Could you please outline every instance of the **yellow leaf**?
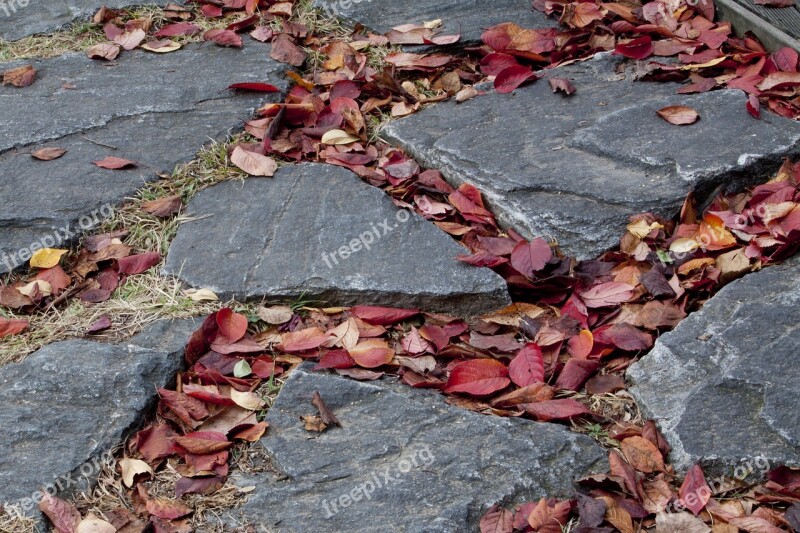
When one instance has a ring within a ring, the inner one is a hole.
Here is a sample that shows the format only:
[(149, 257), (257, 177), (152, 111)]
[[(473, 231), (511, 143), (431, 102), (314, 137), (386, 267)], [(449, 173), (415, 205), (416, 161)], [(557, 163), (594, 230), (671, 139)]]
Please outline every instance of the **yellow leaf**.
[(325, 133), (322, 138), (321, 143), (329, 145), (344, 145), (359, 141), (360, 139), (340, 129), (332, 129)]
[(670, 251), (677, 253), (690, 253), (699, 248), (700, 244), (693, 239), (685, 238), (677, 238), (670, 246)]
[(655, 229), (662, 229), (664, 226), (656, 222), (653, 222), (649, 224), (643, 219), (640, 219), (636, 221), (631, 223), (627, 226), (627, 230), (634, 235), (639, 238), (643, 238), (650, 234), (651, 231)]
[(123, 483), (124, 483), (126, 487), (132, 487), (136, 475), (142, 474), (146, 473), (152, 475), (154, 470), (145, 462), (141, 460), (135, 459), (123, 458), (119, 463), (122, 470)]
[(30, 262), (30, 266), (32, 267), (45, 269), (54, 267), (59, 263), (62, 256), (69, 250), (46, 248), (33, 252)]
[(211, 301), (218, 301), (218, 297), (215, 293), (208, 289), (187, 289), (182, 293), (192, 300), (196, 302)]
[(115, 533), (118, 529), (108, 522), (97, 517), (91, 513), (79, 523), (75, 529), (75, 533)]
[(272, 177), (277, 169), (277, 164), (275, 160), (267, 156), (245, 150), (239, 146), (236, 146), (231, 155), (231, 162), (236, 166), (250, 175), (255, 176)]
[(713, 59), (705, 63), (699, 64), (685, 65), (679, 68), (682, 70), (696, 70), (711, 67), (716, 65), (726, 60), (727, 56), (722, 57)]

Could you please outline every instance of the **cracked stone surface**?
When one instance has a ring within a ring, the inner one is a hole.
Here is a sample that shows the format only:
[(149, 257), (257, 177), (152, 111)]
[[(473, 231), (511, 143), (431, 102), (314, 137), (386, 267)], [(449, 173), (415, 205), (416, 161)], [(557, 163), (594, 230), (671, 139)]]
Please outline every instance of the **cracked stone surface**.
[(32, 354), (21, 362), (0, 367), (0, 439), (0, 503), (19, 504), (27, 514), (34, 515), (34, 505), (24, 499), (58, 479), (66, 494), (79, 489), (86, 489), (98, 472), (93, 462), (137, 430), (145, 417), (150, 415), (156, 401), (155, 388), (169, 385), (183, 363), (183, 347), (199, 322), (191, 320), (157, 322), (127, 341), (115, 345), (87, 340), (71, 340), (51, 344)]
[(683, 471), (697, 461), (712, 470), (730, 473), (730, 469), (741, 462), (763, 457), (774, 467), (779, 464), (800, 466), (800, 413), (796, 402), (800, 395), (800, 367), (797, 360), (797, 348), (800, 343), (800, 261), (796, 259), (784, 265), (771, 267), (733, 282), (722, 290), (699, 311), (691, 315), (673, 331), (662, 335), (651, 352), (627, 372), (633, 385), (630, 390), (647, 416), (656, 420), (673, 448), (671, 458), (675, 467)]
[(148, 4), (163, 5), (168, 4), (169, 0), (151, 0), (145, 1), (123, 0), (8, 0), (0, 7), (0, 40), (14, 41), (30, 35), (54, 31), (78, 19), (87, 19), (104, 5), (111, 8), (122, 8), (137, 5)]
[(480, 36), (486, 28), (502, 23), (512, 21), (526, 28), (541, 28), (557, 26), (557, 20), (532, 9), (530, 0), (444, 0), (436, 2), (420, 2), (416, 0), (315, 0), (316, 5), (331, 14), (336, 15), (346, 20), (359, 23), (379, 33), (385, 33), (397, 26), (407, 24), (417, 24), (438, 19), (443, 20), (443, 26), (439, 30), (441, 35), (461, 34), (459, 46), (475, 45), (480, 41)]
[(187, 216), (198, 219), (183, 224), (171, 246), (164, 272), (177, 275), (192, 286), (208, 288), (224, 298), (254, 299), (265, 297), (304, 297), (326, 301), (331, 305), (371, 304), (401, 307), (413, 307), (471, 315), (508, 305), (510, 301), (504, 280), (489, 269), (472, 267), (454, 259), (466, 250), (429, 222), (410, 212), (398, 209), (382, 191), (365, 183), (349, 170), (329, 165), (304, 164), (280, 168), (274, 178), (255, 178), (218, 184), (199, 193), (187, 206)]
[[(691, 189), (702, 199), (722, 185), (731, 191), (767, 178), (779, 167), (783, 157), (799, 154), (800, 124), (767, 112), (757, 121), (745, 111), (746, 96), (740, 91), (724, 90), (695, 95), (677, 95), (678, 84), (634, 82), (631, 72), (615, 73), (618, 60), (604, 54), (592, 60), (549, 71), (544, 75), (571, 79), (578, 92), (569, 98), (552, 92), (546, 78), (506, 95), (492, 92), (463, 103), (444, 103), (388, 125), (381, 135), (405, 148), (423, 164), (440, 169), (452, 183), (470, 182), (480, 188), (499, 220), (530, 236), (554, 236), (565, 251), (581, 258), (593, 258), (618, 243), (630, 215), (649, 211), (673, 217)], [(655, 111), (671, 104), (693, 106), (703, 118), (692, 126), (674, 126), (659, 118)]]
[[(4, 126), (0, 132), (0, 201), (4, 207), (0, 216), (0, 274), (26, 261), (17, 252), (65, 227), (70, 233), (81, 229), (80, 219), (108, 204), (113, 206), (134, 193), (143, 183), (158, 179), (158, 173), (170, 173), (177, 164), (188, 161), (210, 139), (223, 139), (253, 113), (264, 97), (250, 94), (236, 94), (226, 89), (232, 82), (266, 80), (284, 88), (283, 67), (269, 58), (263, 45), (249, 45), (238, 51), (205, 43), (170, 54), (153, 54), (142, 51), (125, 52), (114, 65), (93, 61), (78, 53), (33, 63), (40, 75), (30, 88), (0, 87), (0, 100)], [(138, 167), (113, 171), (100, 168), (91, 163), (109, 155), (138, 161)], [(62, 158), (48, 162), (34, 160), (28, 152), (46, 146), (57, 146), (69, 150)], [(158, 84), (142, 84), (137, 81), (157, 75)], [(270, 101), (278, 101), (280, 94), (270, 95)]]
[[(271, 532), (340, 531), (386, 532), (453, 532), (476, 531), (481, 514), (495, 502), (512, 503), (573, 494), (573, 479), (606, 469), (606, 452), (588, 437), (568, 431), (564, 426), (483, 415), (448, 405), (443, 397), (433, 392), (384, 381), (359, 382), (333, 375), (312, 372), (310, 362), (294, 370), (268, 414), (269, 432), (261, 442), (278, 470), (287, 477), (281, 480), (245, 476), (232, 480), (238, 486), (256, 485), (247, 504), (230, 513), (246, 523), (257, 524)], [(342, 424), (316, 436), (306, 431), (299, 416), (316, 413), (309, 400), (317, 390)], [(360, 501), (346, 501), (350, 494)]]

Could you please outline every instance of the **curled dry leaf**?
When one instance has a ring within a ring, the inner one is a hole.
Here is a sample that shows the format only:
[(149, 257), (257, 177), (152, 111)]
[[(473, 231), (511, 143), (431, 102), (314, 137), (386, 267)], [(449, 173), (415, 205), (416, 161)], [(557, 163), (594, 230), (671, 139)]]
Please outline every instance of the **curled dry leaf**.
[(87, 56), (91, 59), (113, 60), (117, 58), (121, 50), (119, 45), (111, 43), (101, 43), (89, 47), (86, 51)]
[(238, 48), (243, 46), (242, 38), (239, 35), (232, 31), (224, 29), (212, 29), (205, 32), (203, 38), (207, 41), (212, 41), (221, 46)]
[(134, 161), (122, 158), (111, 156), (109, 156), (101, 160), (93, 162), (96, 166), (107, 169), (114, 170), (122, 169), (127, 168), (134, 167), (138, 164)]
[(145, 474), (153, 475), (153, 470), (146, 462), (137, 459), (123, 458), (118, 462), (122, 471), (122, 476), (123, 482), (127, 488), (132, 487), (136, 476), (138, 475)]
[(37, 70), (31, 65), (24, 65), (19, 67), (3, 71), (2, 82), (4, 86), (9, 84), (19, 88), (26, 87), (32, 84), (36, 78)]
[(51, 495), (44, 491), (44, 494), (39, 504), (39, 508), (48, 518), (52, 523), (58, 533), (74, 533), (77, 526), (81, 519), (80, 513), (75, 506), (70, 503)]
[(68, 150), (62, 148), (56, 147), (45, 147), (31, 152), (31, 156), (39, 160), (45, 161), (49, 161), (57, 159), (63, 156)]
[(236, 166), (251, 176), (272, 177), (277, 169), (277, 164), (275, 160), (269, 157), (253, 152), (248, 151), (237, 145), (231, 155), (231, 162)]
[(186, 289), (182, 293), (192, 300), (196, 302), (215, 301), (219, 300), (218, 296), (212, 291), (208, 289), (199, 289)]
[(328, 426), (335, 425), (341, 428), (341, 424), (337, 418), (323, 400), (319, 392), (315, 391), (312, 396), (312, 403), (318, 410), (320, 418), (324, 424)]
[(167, 40), (158, 40), (150, 41), (142, 45), (141, 48), (147, 51), (157, 53), (168, 53), (176, 51), (182, 48), (182, 45), (174, 41), (166, 39)]
[(676, 125), (689, 125), (698, 121), (700, 117), (698, 113), (693, 109), (687, 106), (679, 105), (667, 106), (657, 111), (658, 115), (671, 124)]

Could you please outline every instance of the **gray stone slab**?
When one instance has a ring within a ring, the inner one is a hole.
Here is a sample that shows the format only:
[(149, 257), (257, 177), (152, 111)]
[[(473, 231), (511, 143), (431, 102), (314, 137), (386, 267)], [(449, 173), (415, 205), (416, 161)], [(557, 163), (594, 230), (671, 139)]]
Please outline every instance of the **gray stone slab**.
[(417, 24), (438, 19), (443, 20), (443, 25), (439, 30), (442, 35), (461, 34), (460, 46), (474, 45), (480, 43), (480, 37), (485, 29), (505, 22), (514, 22), (526, 28), (543, 28), (557, 26), (557, 20), (532, 9), (530, 0), (445, 0), (434, 2), (421, 2), (417, 0), (316, 0), (315, 4), (330, 14), (338, 16), (348, 21), (360, 23), (376, 32), (384, 33), (399, 25), (408, 24)]
[(96, 461), (139, 428), (145, 417), (150, 415), (157, 399), (155, 389), (170, 384), (183, 363), (182, 350), (191, 333), (200, 323), (194, 320), (158, 322), (130, 340), (115, 345), (85, 340), (73, 340), (54, 343), (39, 350), (21, 362), (0, 368), (0, 449), (0, 502), (28, 507), (26, 514), (35, 515), (35, 506), (24, 500), (52, 482), (62, 495), (87, 488), (99, 472)]
[(795, 261), (751, 274), (726, 286), (699, 311), (693, 314), (672, 331), (661, 336), (652, 351), (627, 372), (632, 385), (631, 391), (647, 416), (656, 420), (673, 448), (672, 463), (682, 471), (698, 461), (712, 471), (729, 471), (732, 466), (761, 457), (760, 469), (766, 459), (772, 467), (782, 464), (800, 466), (800, 361), (797, 350), (800, 340), (800, 262)]
[[(225, 88), (233, 82), (267, 80), (284, 88), (283, 67), (269, 59), (263, 46), (253, 45), (236, 51), (207, 43), (166, 55), (127, 51), (114, 66), (88, 60), (84, 55), (70, 55), (36, 63), (40, 78), (29, 88), (0, 87), (0, 107), (5, 111), (0, 119), (0, 230), (0, 274), (23, 262), (18, 252), (68, 226), (70, 231), (81, 228), (80, 220), (107, 204), (114, 205), (134, 193), (143, 183), (157, 179), (157, 173), (171, 172), (177, 164), (190, 160), (198, 150), (212, 139), (224, 139), (232, 129), (238, 129), (264, 98), (258, 95), (234, 94)], [(113, 171), (99, 168), (92, 163), (109, 155), (138, 161), (136, 168)], [(69, 150), (61, 159), (48, 162), (34, 160), (28, 152), (44, 146), (58, 146)], [(63, 89), (63, 83), (73, 84), (77, 89)], [(268, 97), (273, 101), (281, 98), (277, 93)]]
[(145, 4), (166, 5), (168, 0), (99, 0), (6, 0), (0, 6), (0, 39), (8, 41), (14, 41), (30, 35), (53, 32), (71, 22), (88, 18), (104, 5), (111, 8), (120, 8)]
[[(605, 451), (589, 438), (558, 425), (483, 415), (448, 405), (440, 394), (385, 381), (357, 382), (334, 375), (311, 372), (308, 362), (294, 371), (268, 414), (269, 430), (262, 442), (275, 467), (288, 478), (280, 481), (264, 475), (233, 480), (239, 486), (255, 485), (255, 490), (243, 508), (231, 513), (237, 520), (262, 527), (264, 531), (284, 533), (314, 531), (405, 532), (454, 532), (477, 531), (480, 517), (493, 503), (510, 504), (539, 499), (543, 496), (562, 497), (573, 495), (573, 479), (607, 468)], [(316, 413), (310, 402), (313, 391), (318, 391), (342, 424), (317, 436), (306, 431), (299, 416)], [(360, 500), (343, 507), (341, 498), (351, 495)]]
[(353, 173), (340, 167), (315, 164), (304, 164), (280, 168), (274, 178), (253, 178), (242, 181), (229, 181), (204, 190), (191, 200), (187, 208), (187, 216), (196, 219), (183, 224), (172, 242), (164, 273), (177, 275), (191, 286), (209, 288), (224, 298), (303, 297), (327, 301), (330, 305), (375, 304), (402, 307), (414, 307), (463, 314), (476, 314), (506, 305), (510, 301), (504, 280), (489, 269), (476, 268), (454, 259), (466, 250), (429, 222), (414, 214), (398, 209), (382, 191), (365, 183)]
[[(552, 92), (546, 78), (507, 94), (489, 93), (461, 104), (443, 103), (391, 124), (382, 132), (385, 138), (404, 147), (423, 164), (440, 169), (451, 183), (470, 182), (481, 189), (500, 221), (531, 236), (553, 235), (565, 251), (581, 258), (592, 258), (618, 243), (630, 215), (647, 211), (673, 216), (690, 190), (696, 190), (701, 199), (720, 186), (735, 189), (766, 178), (779, 167), (783, 156), (799, 154), (800, 124), (765, 111), (757, 121), (745, 111), (746, 98), (743, 92), (728, 90), (695, 95), (676, 95), (679, 84), (634, 82), (630, 72), (615, 73), (619, 61), (604, 54), (592, 60), (549, 71), (544, 76), (570, 78), (578, 92), (569, 98)], [(670, 105), (685, 105), (695, 108), (703, 118), (691, 126), (674, 126), (659, 118), (654, 111)]]

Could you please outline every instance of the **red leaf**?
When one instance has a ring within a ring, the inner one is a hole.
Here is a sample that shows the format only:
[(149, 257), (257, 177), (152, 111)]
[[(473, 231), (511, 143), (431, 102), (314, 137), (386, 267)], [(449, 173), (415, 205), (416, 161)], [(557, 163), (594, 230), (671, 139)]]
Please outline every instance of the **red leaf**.
[(369, 339), (358, 343), (356, 346), (349, 350), (349, 354), (359, 366), (370, 369), (378, 367), (388, 363), (394, 358), (394, 351), (390, 348), (385, 340), (379, 339)]
[(528, 67), (520, 65), (516, 65), (507, 68), (500, 72), (496, 77), (494, 83), (495, 90), (499, 93), (509, 93), (513, 91), (529, 79), (536, 77), (535, 73)]
[(238, 48), (243, 46), (243, 42), (241, 37), (233, 31), (221, 29), (213, 29), (206, 32), (203, 37), (205, 41), (212, 41), (221, 46), (232, 47), (236, 47)]
[(165, 26), (156, 32), (154, 33), (154, 37), (160, 38), (163, 37), (169, 37), (187, 35), (192, 35), (201, 31), (200, 27), (192, 23), (186, 22), (179, 22)]
[(104, 331), (111, 327), (112, 323), (110, 317), (107, 315), (103, 315), (88, 328), (87, 331), (88, 334), (92, 334)]
[(244, 90), (248, 91), (269, 93), (280, 92), (280, 89), (273, 85), (267, 83), (253, 82), (234, 83), (227, 88), (232, 89)]
[(223, 16), (223, 11), (221, 6), (217, 6), (208, 4), (202, 6), (201, 11), (204, 16), (208, 18), (217, 18)]
[(280, 347), (287, 352), (300, 352), (317, 348), (330, 339), (326, 332), (317, 327), (313, 327), (293, 332), (283, 333)]
[(576, 400), (570, 398), (562, 399), (549, 400), (541, 402), (531, 403), (521, 405), (527, 412), (542, 421), (561, 420), (567, 419), (587, 414), (591, 414), (584, 405)]
[(794, 72), (797, 70), (798, 62), (798, 52), (793, 49), (788, 47), (785, 47), (773, 53), (772, 58), (778, 69), (785, 72)]
[(496, 76), (506, 69), (513, 66), (519, 66), (518, 60), (510, 55), (496, 52), (486, 55), (481, 61), (481, 69), (484, 74), (492, 76)]
[(279, 62), (289, 64), (293, 66), (298, 67), (304, 63), (307, 56), (305, 52), (295, 44), (289, 35), (282, 33), (273, 39), (270, 57)]
[(473, 359), (456, 364), (452, 369), (446, 385), (444, 391), (448, 393), (460, 392), (478, 396), (488, 395), (504, 388), (509, 385), (508, 370), (504, 364), (494, 359)]
[(75, 506), (70, 503), (53, 496), (45, 492), (43, 497), (39, 504), (39, 508), (50, 520), (58, 533), (74, 533), (81, 518), (80, 513)]
[(555, 384), (557, 388), (567, 390), (578, 391), (583, 385), (599, 368), (599, 362), (589, 360), (569, 359), (561, 372)]
[(8, 70), (2, 72), (2, 85), (10, 84), (19, 88), (30, 86), (34, 81), (37, 73), (37, 70), (31, 65), (26, 65)]
[(116, 157), (110, 156), (99, 161), (95, 161), (94, 164), (99, 167), (107, 169), (115, 170), (130, 167), (134, 167), (138, 164), (134, 161)]
[(28, 328), (29, 322), (25, 320), (8, 319), (0, 317), (0, 338), (17, 334)]
[(161, 261), (161, 257), (159, 253), (155, 252), (147, 252), (145, 253), (139, 254), (123, 258), (118, 260), (119, 270), (120, 274), (136, 275), (144, 272), (156, 265)]
[(701, 512), (710, 499), (712, 493), (705, 479), (702, 468), (698, 465), (694, 465), (688, 471), (679, 492), (679, 495), (684, 505), (696, 516)]
[(228, 449), (233, 443), (229, 441), (225, 435), (221, 433), (213, 431), (200, 431), (189, 433), (182, 437), (176, 437), (174, 440), (176, 444), (189, 453), (197, 455), (204, 455), (213, 454)]
[(248, 325), (248, 319), (243, 315), (239, 314), (228, 308), (223, 308), (216, 313), (216, 319), (220, 332), (230, 343), (234, 343), (242, 339), (246, 333)]
[(512, 533), (513, 529), (513, 513), (507, 509), (495, 505), (480, 519), (480, 533)]
[(537, 238), (530, 242), (523, 241), (517, 244), (511, 254), (511, 264), (513, 268), (525, 276), (531, 278), (533, 273), (543, 269), (552, 257), (552, 251), (548, 243), (543, 238)]
[(531, 343), (527, 343), (516, 355), (509, 365), (508, 369), (511, 380), (519, 387), (524, 387), (544, 381), (544, 363), (541, 350), (538, 345)]
[(618, 44), (615, 49), (615, 53), (633, 59), (641, 60), (646, 58), (652, 54), (654, 50), (651, 37), (646, 35), (632, 40), (626, 43)]
[(748, 100), (746, 106), (748, 113), (756, 119), (760, 119), (760, 104), (759, 100), (757, 96), (753, 94), (748, 94)]
[(390, 308), (371, 306), (355, 306), (350, 309), (350, 313), (368, 323), (374, 325), (390, 325), (407, 319), (419, 314), (420, 310), (416, 309)]

